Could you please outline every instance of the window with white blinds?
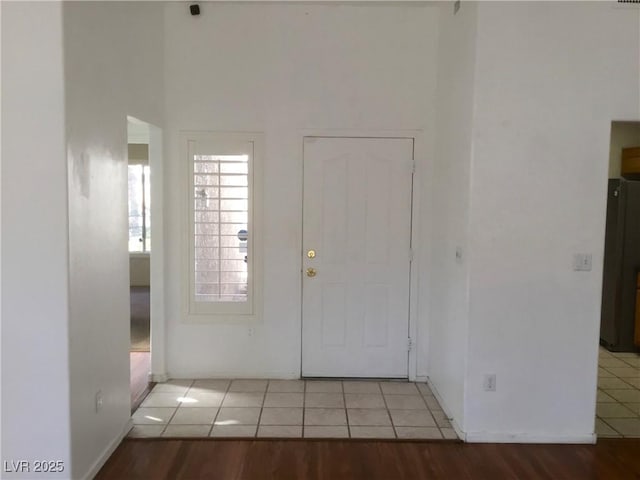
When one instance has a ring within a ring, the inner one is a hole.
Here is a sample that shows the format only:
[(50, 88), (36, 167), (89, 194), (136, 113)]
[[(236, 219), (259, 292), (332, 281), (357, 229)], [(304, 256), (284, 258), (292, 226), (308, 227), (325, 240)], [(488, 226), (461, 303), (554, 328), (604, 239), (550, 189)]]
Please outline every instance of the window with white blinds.
[(256, 236), (254, 230), (254, 181), (255, 143), (253, 139), (231, 134), (196, 134), (187, 139), (189, 166), (189, 216), (190, 220), (189, 259), (189, 314), (204, 314), (249, 315), (254, 314), (256, 266), (254, 251)]

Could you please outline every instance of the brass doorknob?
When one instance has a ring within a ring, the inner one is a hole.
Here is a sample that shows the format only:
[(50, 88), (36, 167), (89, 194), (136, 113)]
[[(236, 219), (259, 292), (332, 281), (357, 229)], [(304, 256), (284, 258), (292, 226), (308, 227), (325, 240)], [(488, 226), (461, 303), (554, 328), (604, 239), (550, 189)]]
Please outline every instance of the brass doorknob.
[(317, 272), (316, 271), (314, 268), (307, 268), (306, 273), (308, 277), (315, 277)]

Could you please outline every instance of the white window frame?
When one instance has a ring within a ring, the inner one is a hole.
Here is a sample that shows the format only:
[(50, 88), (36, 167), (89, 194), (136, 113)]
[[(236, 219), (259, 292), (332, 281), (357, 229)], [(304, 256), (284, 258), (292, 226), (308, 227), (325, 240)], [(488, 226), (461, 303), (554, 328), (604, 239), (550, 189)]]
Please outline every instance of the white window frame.
[[(198, 323), (221, 322), (256, 321), (261, 317), (263, 284), (262, 277), (262, 171), (263, 135), (258, 133), (192, 132), (182, 132), (180, 136), (182, 148), (181, 158), (186, 162), (186, 205), (184, 209), (186, 219), (184, 248), (185, 272), (185, 321)], [(248, 217), (248, 226), (249, 236), (247, 244), (248, 270), (248, 293), (246, 302), (205, 302), (196, 300), (195, 291), (195, 247), (194, 240), (195, 230), (193, 193), (194, 189), (194, 155), (226, 155), (245, 154), (248, 143), (252, 148), (249, 159), (248, 180), (249, 194)]]

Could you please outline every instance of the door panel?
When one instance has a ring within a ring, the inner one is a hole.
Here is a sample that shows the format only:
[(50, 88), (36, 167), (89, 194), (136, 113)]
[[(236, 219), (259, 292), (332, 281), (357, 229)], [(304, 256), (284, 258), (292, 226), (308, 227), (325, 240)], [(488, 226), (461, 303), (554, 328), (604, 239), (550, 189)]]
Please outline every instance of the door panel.
[[(413, 139), (353, 138), (326, 138), (306, 137), (304, 145), (303, 293), (303, 339), (302, 372), (304, 376), (383, 377), (407, 377), (407, 351), (409, 304), (411, 204), (413, 156)], [(315, 269), (315, 276), (307, 276), (307, 269)], [(306, 255), (312, 248), (316, 254), (312, 259)]]

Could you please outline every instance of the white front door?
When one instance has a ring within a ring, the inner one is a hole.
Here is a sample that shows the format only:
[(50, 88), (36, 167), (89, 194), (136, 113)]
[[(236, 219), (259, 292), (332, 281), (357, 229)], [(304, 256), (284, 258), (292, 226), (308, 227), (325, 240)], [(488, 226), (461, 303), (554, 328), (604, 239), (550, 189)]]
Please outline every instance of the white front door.
[(413, 156), (413, 138), (343, 138), (305, 137), (304, 142), (303, 268), (302, 375), (309, 377), (371, 377), (404, 378), (408, 377), (408, 337)]

